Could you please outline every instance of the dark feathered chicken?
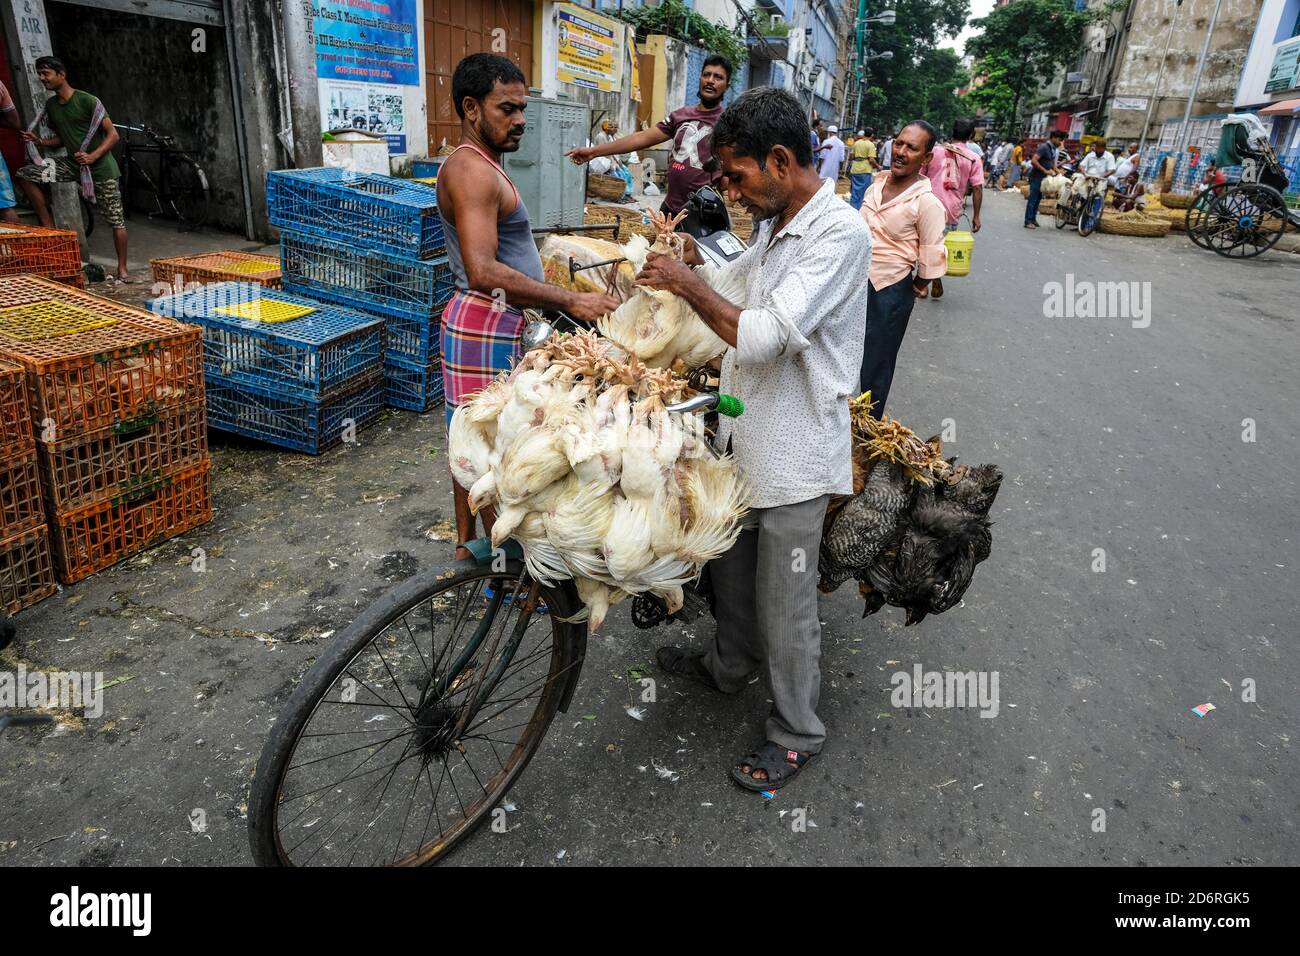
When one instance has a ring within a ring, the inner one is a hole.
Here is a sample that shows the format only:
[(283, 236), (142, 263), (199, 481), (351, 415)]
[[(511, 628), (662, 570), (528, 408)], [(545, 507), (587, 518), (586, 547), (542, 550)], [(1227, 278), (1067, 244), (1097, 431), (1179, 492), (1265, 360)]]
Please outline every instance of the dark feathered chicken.
[(914, 504), (901, 524), (898, 542), (878, 553), (874, 562), (858, 575), (867, 604), (864, 616), (888, 604), (907, 609), (906, 625), (918, 623), (931, 613), (941, 613), (957, 603), (969, 586), (976, 565), (991, 554), (991, 524), (987, 517), (1003, 478), (996, 466), (985, 465), (975, 468), (955, 467), (948, 479), (918, 490)]
[(914, 483), (905, 477), (901, 466), (890, 462), (880, 462), (873, 468), (860, 493), (846, 504), (822, 539), (819, 558), (820, 590), (831, 592), (871, 563), (879, 552), (889, 541), (912, 499)]

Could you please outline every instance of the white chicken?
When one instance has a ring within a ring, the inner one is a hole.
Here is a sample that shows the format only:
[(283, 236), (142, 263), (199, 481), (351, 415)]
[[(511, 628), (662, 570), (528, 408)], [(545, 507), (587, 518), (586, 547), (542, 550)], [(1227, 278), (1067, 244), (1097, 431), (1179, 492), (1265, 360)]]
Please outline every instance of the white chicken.
[[(680, 359), (686, 369), (697, 368), (723, 352), (728, 347), (683, 299), (669, 292), (638, 287), (635, 293), (615, 311), (598, 322), (600, 332), (653, 368), (668, 368)], [(638, 274), (650, 252), (683, 259), (683, 237), (673, 231), (686, 213), (669, 218), (653, 210), (650, 214), (659, 234), (651, 246), (643, 236), (634, 236), (624, 247), (624, 255)]]
[(529, 573), (544, 585), (571, 578), (588, 609), (590, 631), (600, 627), (610, 608), (631, 594), (649, 592), (661, 596), (672, 611), (683, 606), (683, 587), (698, 576), (702, 563), (724, 552), (735, 540), (748, 495), (733, 461), (707, 451), (698, 419), (689, 419), (690, 428), (664, 406), (688, 396), (687, 382), (665, 369), (649, 367), (617, 346), (589, 332), (555, 337), (527, 354), (509, 375), (504, 375), (457, 410), (448, 433), (454, 479), (470, 489), (473, 508), (494, 504), (497, 512), (490, 539), (497, 548), (512, 536), (522, 544)]

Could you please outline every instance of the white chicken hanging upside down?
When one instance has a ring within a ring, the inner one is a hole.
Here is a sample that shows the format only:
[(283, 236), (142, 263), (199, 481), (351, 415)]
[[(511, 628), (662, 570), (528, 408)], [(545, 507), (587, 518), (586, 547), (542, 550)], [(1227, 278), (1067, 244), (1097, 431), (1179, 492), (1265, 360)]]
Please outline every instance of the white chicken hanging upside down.
[(449, 429), (449, 455), (455, 480), (469, 490), (471, 507), (476, 511), (491, 505), (497, 512), (491, 539), (496, 548), (511, 536), (521, 543), (530, 574), (543, 583), (572, 578), (590, 614), (590, 631), (600, 626), (610, 606), (635, 593), (658, 594), (674, 611), (683, 605), (683, 586), (697, 577), (703, 564), (728, 550), (738, 536), (749, 493), (733, 461), (709, 450), (696, 418), (687, 423), (664, 407), (687, 396), (688, 384), (665, 369), (653, 368), (592, 332), (556, 337), (526, 354), (515, 368), (457, 408)]
[[(652, 368), (669, 368), (680, 360), (682, 367), (689, 370), (697, 368), (724, 352), (727, 346), (697, 314), (686, 301), (670, 292), (639, 287), (636, 292), (614, 312), (598, 321), (599, 331)], [(635, 236), (623, 246), (623, 252), (636, 273), (640, 273), (649, 254), (661, 254), (682, 262), (684, 255), (684, 236), (674, 231), (685, 215), (684, 210), (671, 218), (652, 210), (650, 216), (659, 234), (652, 245), (642, 236)]]

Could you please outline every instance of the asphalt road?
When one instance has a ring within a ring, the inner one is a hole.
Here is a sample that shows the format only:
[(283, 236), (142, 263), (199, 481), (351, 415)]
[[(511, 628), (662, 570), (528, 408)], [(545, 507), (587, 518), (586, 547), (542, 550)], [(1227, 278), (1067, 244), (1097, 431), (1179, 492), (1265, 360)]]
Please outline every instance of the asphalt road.
[[(1228, 262), (1176, 238), (1149, 240), (1021, 228), (1021, 197), (989, 195), (971, 277), (951, 280), (943, 301), (917, 303), (888, 411), (925, 435), (952, 424), (948, 449), (970, 463), (995, 461), (1007, 475), (995, 510), (994, 548), (959, 608), (905, 630), (897, 609), (864, 620), (852, 585), (823, 600), (823, 716), (831, 734), (824, 753), (772, 801), (738, 790), (725, 775), (734, 758), (759, 742), (767, 704), (761, 682), (730, 699), (658, 673), (658, 698), (639, 721), (628, 716), (629, 670), (649, 663), (658, 644), (707, 641), (708, 628), (635, 631), (621, 605), (591, 645), (576, 697), (513, 792), (506, 833), (481, 830), (449, 864), (1294, 864), (1300, 861), (1296, 622), (1297, 450), (1300, 404), (1295, 371), (1300, 259), (1275, 253), (1253, 262)], [(105, 716), (8, 734), (0, 744), (0, 864), (247, 864), (246, 793), (256, 757), (281, 704), (331, 635), (388, 586), (441, 563), (450, 552), (450, 498), (439, 416), (396, 413), (352, 445), (315, 459), (217, 440), (215, 521), (51, 598), (20, 618), (23, 634), (0, 663), (106, 672)], [(998, 672), (999, 712), (986, 720), (973, 709), (892, 706), (890, 674), (924, 670)], [(1045, 317), (1045, 283), (1068, 281), (1149, 283), (1150, 319)], [(207, 572), (191, 571), (193, 547), (206, 549)], [(1218, 709), (1200, 719), (1189, 708), (1209, 701)], [(204, 833), (190, 826), (196, 808), (207, 819)]]

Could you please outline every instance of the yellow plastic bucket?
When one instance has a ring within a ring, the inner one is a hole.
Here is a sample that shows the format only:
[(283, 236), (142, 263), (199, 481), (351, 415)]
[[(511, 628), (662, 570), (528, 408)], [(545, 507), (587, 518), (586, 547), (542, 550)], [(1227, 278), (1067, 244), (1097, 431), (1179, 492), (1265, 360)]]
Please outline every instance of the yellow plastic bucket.
[(972, 232), (964, 230), (954, 230), (947, 233), (944, 240), (947, 251), (947, 276), (965, 276), (969, 274), (975, 241)]

